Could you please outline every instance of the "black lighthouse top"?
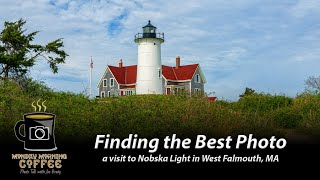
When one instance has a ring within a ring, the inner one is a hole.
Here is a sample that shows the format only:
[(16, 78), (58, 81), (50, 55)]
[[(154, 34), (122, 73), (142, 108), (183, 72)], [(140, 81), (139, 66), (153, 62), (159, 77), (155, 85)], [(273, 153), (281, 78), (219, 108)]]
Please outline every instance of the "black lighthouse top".
[(144, 33), (139, 33), (135, 35), (135, 41), (139, 40), (137, 39), (148, 38), (153, 38), (162, 39), (164, 42), (164, 33), (156, 33), (156, 29), (158, 29), (150, 23), (152, 22), (149, 20), (147, 26), (146, 24), (143, 28), (142, 26), (143, 32)]
[(147, 38), (149, 37), (151, 38), (155, 38), (156, 34), (156, 27), (152, 25), (150, 20), (149, 20), (147, 25), (143, 27), (143, 37)]

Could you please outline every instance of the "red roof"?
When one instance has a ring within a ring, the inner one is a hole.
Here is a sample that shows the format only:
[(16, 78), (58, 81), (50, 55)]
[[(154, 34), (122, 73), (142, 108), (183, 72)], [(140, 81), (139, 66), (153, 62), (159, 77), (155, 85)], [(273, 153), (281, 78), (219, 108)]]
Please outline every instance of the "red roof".
[(135, 84), (136, 82), (137, 66), (135, 65), (131, 65), (133, 66), (123, 66), (122, 68), (113, 66), (108, 66), (114, 76), (119, 84)]
[(162, 68), (162, 73), (165, 78), (169, 80), (188, 80), (192, 79), (193, 76), (198, 66), (198, 64), (190, 64), (192, 65), (179, 66), (179, 68), (167, 66), (163, 65)]
[(208, 97), (208, 100), (211, 101), (215, 101), (217, 97)]
[[(198, 66), (198, 64), (190, 64), (192, 65), (179, 66), (179, 68), (162, 65), (162, 73), (164, 77), (168, 80), (191, 80)], [(109, 68), (119, 84), (134, 84), (136, 83), (137, 71), (137, 65), (118, 67), (114, 66), (110, 66), (108, 65)]]

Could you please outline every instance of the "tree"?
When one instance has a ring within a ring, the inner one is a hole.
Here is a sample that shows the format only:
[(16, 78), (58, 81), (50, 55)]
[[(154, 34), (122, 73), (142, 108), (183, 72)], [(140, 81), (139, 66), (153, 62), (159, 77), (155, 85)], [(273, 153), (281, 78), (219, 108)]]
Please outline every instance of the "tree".
[(51, 42), (45, 45), (31, 44), (35, 37), (39, 31), (31, 32), (30, 34), (26, 34), (26, 29), (23, 29), (24, 24), (25, 26), (26, 21), (22, 19), (15, 22), (4, 22), (4, 28), (0, 35), (0, 78), (5, 80), (11, 77), (20, 76), (24, 76), (29, 71), (30, 67), (34, 66), (37, 60), (41, 58), (47, 61), (53, 73), (58, 73), (58, 64), (65, 63), (65, 58), (68, 56), (64, 50), (60, 48), (64, 47), (63, 42), (61, 38)]
[(245, 92), (239, 95), (240, 98), (250, 95), (256, 94), (255, 90), (254, 90), (250, 88), (246, 87)]
[(308, 80), (305, 80), (305, 83), (308, 89), (309, 88), (315, 90), (318, 92), (320, 92), (320, 76), (316, 77), (317, 76), (311, 76), (306, 79)]

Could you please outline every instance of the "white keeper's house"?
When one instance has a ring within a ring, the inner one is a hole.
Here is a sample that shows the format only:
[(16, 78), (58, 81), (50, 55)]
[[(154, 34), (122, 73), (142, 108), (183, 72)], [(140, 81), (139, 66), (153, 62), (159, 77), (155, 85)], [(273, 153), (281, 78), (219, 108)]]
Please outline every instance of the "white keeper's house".
[(164, 43), (164, 33), (156, 33), (156, 27), (149, 22), (147, 25), (143, 27), (143, 33), (136, 34), (134, 40), (138, 45), (138, 60), (137, 65), (133, 65), (125, 66), (121, 58), (118, 66), (113, 66), (107, 65), (105, 70), (98, 83), (99, 95), (101, 97), (120, 96), (136, 94), (174, 94), (183, 91), (191, 95), (200, 92), (204, 92), (204, 85), (207, 81), (199, 64), (195, 64), (181, 65), (181, 60), (178, 55), (175, 60), (176, 62), (174, 67), (170, 66), (162, 65), (161, 60), (161, 44)]

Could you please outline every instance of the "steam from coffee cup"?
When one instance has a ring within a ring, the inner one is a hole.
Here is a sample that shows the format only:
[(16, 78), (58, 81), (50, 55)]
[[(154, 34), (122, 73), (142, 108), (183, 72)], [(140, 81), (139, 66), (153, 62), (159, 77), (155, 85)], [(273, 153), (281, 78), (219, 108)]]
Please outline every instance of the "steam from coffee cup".
[[(34, 109), (34, 112), (40, 112), (41, 112), (42, 106), (44, 109), (43, 113), (44, 112), (46, 111), (46, 105), (45, 107), (44, 102), (47, 100), (44, 100), (41, 104), (40, 106), (39, 103), (41, 99), (40, 99), (37, 101), (33, 101), (32, 104), (31, 104)], [(33, 104), (36, 102), (38, 102), (36, 104), (38, 107), (38, 111), (37, 111), (37, 107)]]

